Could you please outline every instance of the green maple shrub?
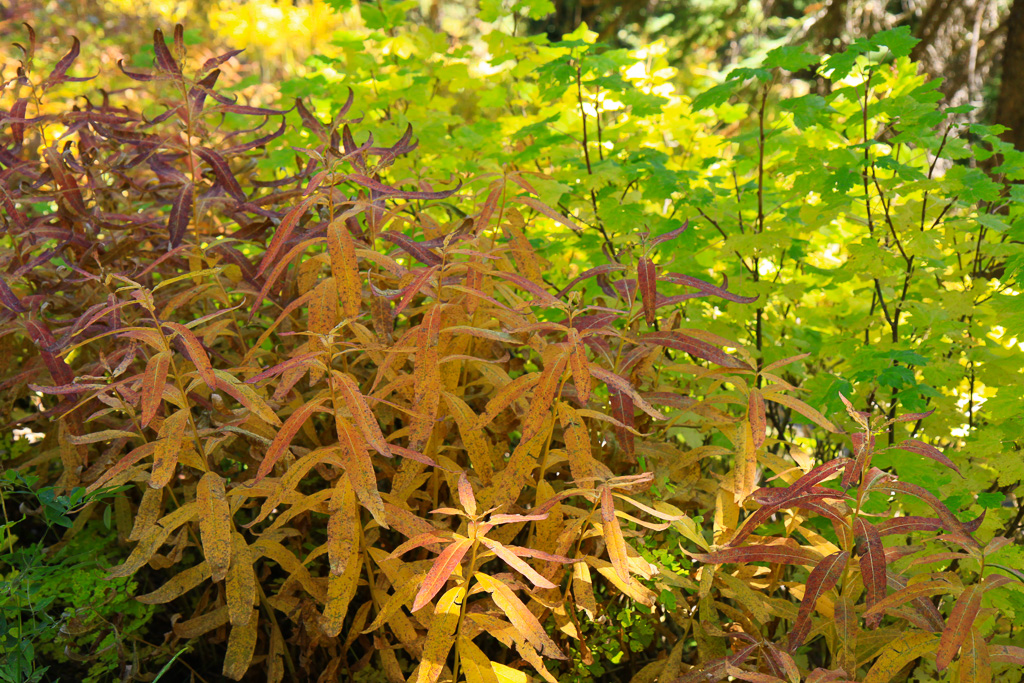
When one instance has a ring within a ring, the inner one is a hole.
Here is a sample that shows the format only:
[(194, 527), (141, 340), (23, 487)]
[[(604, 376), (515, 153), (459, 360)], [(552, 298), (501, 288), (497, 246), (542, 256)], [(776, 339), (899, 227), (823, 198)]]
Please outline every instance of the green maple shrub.
[[(88, 502), (65, 537), (70, 540), (108, 517), (126, 555), (109, 575), (139, 581), (141, 603), (167, 606), (167, 627), (156, 637), (196, 646), (182, 661), (209, 672), (214, 661), (228, 678), (512, 681), (602, 677), (612, 680), (890, 680), (908, 663), (944, 670), (953, 660), (960, 679), (983, 680), (1024, 660), (1024, 649), (1003, 642), (1015, 615), (989, 606), (1020, 590), (990, 561), (1008, 541), (973, 539), (985, 525), (876, 467), (897, 451), (954, 466), (936, 447), (907, 434), (891, 450), (876, 448), (875, 433), (909, 419), (894, 411), (878, 424), (852, 408), (851, 456), (804, 448), (808, 442), (839, 444), (844, 431), (796, 394), (794, 368), (813, 362), (801, 353), (766, 362), (764, 345), (729, 341), (737, 320), (746, 320), (763, 342), (767, 296), (735, 293), (759, 279), (759, 269), (719, 285), (671, 262), (690, 249), (694, 227), (662, 214), (680, 186), (664, 182), (668, 158), (646, 150), (650, 129), (631, 118), (584, 139), (584, 152), (549, 158), (568, 138), (494, 146), (501, 126), (449, 134), (443, 119), (420, 128), (406, 114), (432, 100), (415, 89), (433, 87), (411, 61), (391, 63), (408, 90), (388, 102), (345, 87), (329, 117), (320, 113), (326, 93), (286, 110), (243, 105), (215, 88), (222, 57), (191, 65), (179, 29), (170, 49), (157, 31), (152, 71), (124, 70), (148, 99), (144, 114), (112, 95), (56, 114), (42, 105), (48, 90), (69, 78), (79, 44), (45, 76), (36, 76), (28, 43), (17, 80), (5, 89), (1, 201), (4, 209), (1, 345), (13, 363), (3, 379), (5, 406), (45, 435), (16, 465), (63, 490), (127, 487), (122, 496)], [(583, 40), (552, 48), (557, 59), (537, 67), (557, 84), (551, 98), (572, 97), (585, 113), (583, 71), (625, 68), (624, 54), (607, 56)], [(627, 104), (638, 118), (665, 116), (657, 96), (639, 91)], [(720, 169), (695, 164), (671, 175), (713, 188)], [(919, 498), (933, 513), (907, 515), (915, 503), (889, 500), (893, 491)], [(801, 416), (801, 435), (777, 420), (780, 411)], [(564, 227), (536, 248), (549, 221)], [(529, 43), (512, 40), (510, 49), (536, 57)]]

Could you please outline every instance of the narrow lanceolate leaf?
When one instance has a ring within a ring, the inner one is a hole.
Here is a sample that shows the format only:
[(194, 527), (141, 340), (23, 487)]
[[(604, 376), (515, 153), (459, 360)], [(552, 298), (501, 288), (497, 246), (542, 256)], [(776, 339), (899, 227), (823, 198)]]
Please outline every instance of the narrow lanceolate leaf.
[(188, 227), (193, 215), (194, 187), (192, 182), (188, 180), (182, 187), (172, 204), (167, 223), (168, 238), (171, 249), (180, 246), (187, 232)]
[(982, 597), (985, 590), (983, 584), (975, 584), (964, 589), (963, 593), (959, 596), (947, 621), (936, 651), (936, 666), (939, 671), (943, 670), (950, 664), (964, 640), (970, 632), (981, 605)]
[(594, 363), (590, 363), (588, 366), (592, 376), (598, 378), (611, 388), (612, 386), (617, 390), (626, 394), (631, 398), (634, 404), (655, 420), (662, 420), (665, 416), (646, 401), (625, 378), (613, 373)]
[[(860, 554), (859, 560), (863, 582), (866, 592), (866, 605), (869, 610), (886, 596), (886, 563), (884, 550), (878, 529), (873, 525), (867, 522), (862, 518), (857, 518), (854, 525), (854, 533), (861, 538), (857, 549)], [(866, 624), (871, 628), (875, 628), (880, 624), (882, 615), (878, 612), (866, 618)]]
[(384, 505), (379, 493), (374, 468), (362, 435), (347, 421), (336, 414), (336, 419), (341, 457), (348, 479), (359, 501), (371, 514), (380, 527), (388, 528)]
[(482, 588), (491, 594), (493, 600), (509, 620), (513, 627), (542, 655), (555, 659), (564, 660), (565, 656), (555, 643), (546, 632), (538, 620), (506, 584), (496, 578), (480, 573), (476, 573), (475, 578)]
[(163, 488), (170, 480), (177, 466), (179, 452), (186, 447), (190, 447), (186, 441), (186, 430), (188, 423), (188, 409), (180, 409), (166, 418), (161, 426), (154, 449), (154, 461), (153, 468), (149, 481), (149, 486), (155, 489)]
[(355, 556), (346, 564), (343, 571), (340, 575), (330, 574), (328, 580), (326, 602), (323, 615), (320, 624), (325, 634), (331, 637), (336, 637), (341, 631), (345, 621), (350, 603), (358, 587), (362, 563), (360, 559), (361, 555), (357, 552)]
[(767, 562), (781, 564), (789, 564), (810, 566), (815, 565), (822, 559), (821, 555), (810, 549), (791, 543), (772, 543), (719, 549), (709, 554), (694, 554), (693, 557), (699, 561), (709, 564), (726, 564), (752, 562)]
[(955, 464), (937, 448), (931, 445), (917, 439), (909, 439), (895, 445), (895, 448), (901, 449), (910, 452), (929, 458), (946, 466), (954, 471), (963, 478), (962, 474)]
[(522, 431), (521, 444), (525, 444), (537, 436), (550, 413), (560, 387), (567, 363), (567, 355), (561, 352), (544, 370), (531, 399), (529, 411), (522, 421)]
[(962, 645), (957, 675), (958, 683), (992, 683), (992, 672), (988, 646), (977, 627), (972, 627)]
[(853, 601), (850, 597), (841, 596), (836, 601), (834, 607), (834, 618), (836, 633), (836, 641), (833, 652), (833, 663), (845, 671), (857, 671), (857, 637), (860, 630), (858, 620)]
[(231, 538), (231, 565), (227, 574), (225, 583), (229, 616), (229, 622), (234, 626), (241, 626), (247, 622), (256, 599), (256, 578), (250, 549), (242, 534), (232, 531)]
[(822, 413), (803, 402), (786, 394), (773, 392), (764, 394), (764, 398), (768, 400), (782, 405), (791, 409), (809, 419), (814, 423), (832, 433), (842, 433), (842, 430), (825, 417)]
[(230, 566), (232, 554), (232, 537), (233, 525), (226, 493), (224, 480), (215, 472), (206, 472), (199, 481), (196, 492), (197, 500), (200, 509), (199, 516), (200, 538), (203, 548), (203, 554), (209, 564), (213, 580), (220, 581), (225, 577)]
[(343, 317), (348, 318), (356, 317), (360, 314), (362, 299), (362, 288), (356, 253), (356, 245), (348, 229), (341, 219), (333, 222), (328, 229), (327, 236), (332, 274), (338, 284), (337, 289), (341, 302)]
[(459, 397), (445, 391), (444, 396), (448, 408), (449, 414), (453, 416), (458, 427), (462, 442), (475, 472), (485, 484), (489, 484), (493, 475), (494, 463), (494, 456), (491, 444), (483, 430), (476, 426), (477, 419), (471, 408)]
[(348, 564), (358, 558), (359, 549), (360, 519), (354, 491), (347, 476), (341, 476), (336, 481), (330, 504), (330, 516), (327, 529), (327, 546), (330, 570), (333, 575), (341, 575)]
[(685, 352), (695, 357), (726, 367), (749, 369), (749, 365), (738, 358), (728, 354), (710, 343), (682, 333), (677, 331), (659, 331), (643, 335), (640, 339), (643, 343), (653, 344)]
[(1024, 647), (1005, 645), (989, 645), (989, 651), (990, 661), (994, 663), (1006, 663), (1024, 666)]
[(759, 389), (755, 388), (750, 389), (748, 400), (748, 421), (750, 421), (753, 438), (755, 448), (760, 448), (766, 438), (767, 431), (766, 412), (764, 399)]
[(894, 592), (878, 602), (865, 612), (865, 617), (884, 613), (888, 610), (919, 598), (927, 598), (950, 593), (956, 591), (956, 586), (948, 581), (942, 580), (924, 581), (907, 586)]
[(484, 412), (476, 422), (476, 429), (482, 429), (494, 419), (500, 413), (522, 397), (541, 380), (541, 373), (529, 373), (516, 378), (501, 388), (488, 402)]
[(199, 375), (211, 390), (216, 390), (216, 379), (208, 355), (199, 340), (192, 331), (183, 325), (173, 322), (165, 322), (161, 324), (174, 330), (180, 337), (190, 358), (197, 369)]
[(585, 407), (589, 401), (591, 393), (591, 379), (585, 347), (578, 330), (570, 327), (569, 334), (570, 352), (569, 361), (572, 377), (579, 399)]
[(163, 390), (166, 382), (171, 356), (170, 351), (162, 351), (153, 355), (149, 360), (143, 378), (141, 401), (141, 425), (146, 428), (155, 416), (162, 400)]
[(327, 335), (338, 322), (338, 298), (335, 279), (331, 277), (321, 281), (313, 288), (309, 306), (308, 323), (309, 331), (319, 335)]
[(224, 370), (214, 369), (217, 382), (217, 387), (236, 400), (253, 414), (272, 426), (279, 427), (283, 425), (274, 411), (258, 393), (247, 384)]
[(392, 457), (392, 453), (372, 411), (356, 383), (348, 374), (334, 371), (333, 376), (342, 399), (352, 415), (355, 422), (369, 444), (381, 455), (387, 457)]
[(434, 612), (423, 647), (421, 661), (409, 683), (435, 683), (440, 677), (455, 639), (462, 604), (466, 596), (465, 586), (459, 586), (451, 589), (442, 596)]
[(891, 680), (909, 663), (933, 652), (938, 638), (935, 634), (918, 631), (911, 631), (897, 638), (886, 646), (875, 661), (864, 680), (864, 683), (887, 683)]
[(557, 588), (555, 584), (542, 576), (527, 563), (521, 559), (514, 553), (501, 544), (486, 537), (480, 537), (481, 542), (498, 557), (515, 570), (527, 578), (531, 583), (540, 588), (550, 589)]
[(655, 267), (650, 258), (645, 257), (640, 259), (638, 266), (638, 284), (641, 295), (645, 321), (648, 326), (654, 326), (656, 322), (656, 308), (657, 290), (656, 285), (657, 279)]
[(610, 560), (616, 572), (624, 583), (630, 583), (626, 544), (617, 518), (615, 514), (614, 500), (610, 488), (604, 488), (601, 493), (601, 507), (602, 529)]
[(470, 538), (458, 537), (443, 550), (429, 570), (422, 583), (412, 606), (412, 612), (417, 611), (427, 605), (440, 590), (449, 579), (454, 571), (460, 564), (466, 553), (472, 545)]
[(285, 422), (267, 451), (260, 465), (253, 483), (257, 483), (269, 474), (278, 460), (288, 449), (294, 436), (305, 422), (315, 411), (320, 405), (329, 399), (329, 393), (323, 392), (294, 411)]
[(576, 484), (581, 487), (590, 488), (595, 485), (596, 477), (596, 463), (592, 455), (590, 435), (585, 422), (578, 412), (560, 400), (557, 404), (558, 415), (563, 431), (563, 438), (565, 442), (572, 476)]
[(410, 427), (409, 448), (420, 451), (429, 439), (434, 426), (441, 392), (441, 378), (439, 366), (439, 336), (441, 324), (441, 304), (434, 304), (425, 315), (418, 331), (418, 339), (414, 372), (414, 397), (413, 404), (419, 416), (414, 418)]
[(164, 604), (181, 596), (211, 577), (210, 563), (203, 562), (197, 565), (178, 573), (169, 581), (156, 590), (150, 593), (136, 597), (137, 601), (147, 604)]
[(734, 480), (734, 498), (737, 503), (741, 503), (757, 488), (757, 455), (753, 428), (749, 420), (740, 424), (737, 428), (740, 443), (738, 445), (733, 472)]
[(223, 675), (233, 680), (241, 680), (248, 669), (251, 662), (257, 638), (258, 611), (252, 608), (248, 619), (242, 624), (232, 626), (230, 632), (222, 671)]
[(820, 596), (834, 587), (840, 578), (845, 567), (849, 554), (844, 551), (838, 551), (822, 560), (812, 571), (808, 578), (796, 621), (791, 629), (788, 646), (791, 652), (801, 645), (810, 631), (811, 625), (810, 617)]

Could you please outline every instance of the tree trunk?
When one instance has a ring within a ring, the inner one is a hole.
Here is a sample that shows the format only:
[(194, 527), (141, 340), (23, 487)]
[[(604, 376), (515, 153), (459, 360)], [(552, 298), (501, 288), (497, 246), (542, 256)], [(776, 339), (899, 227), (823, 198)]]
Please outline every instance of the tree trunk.
[(994, 122), (1010, 129), (1002, 135), (1003, 139), (1013, 144), (1016, 149), (1024, 151), (1024, 0), (1013, 0), (1009, 15), (1006, 21), (1007, 34), (1003, 53), (1001, 83)]

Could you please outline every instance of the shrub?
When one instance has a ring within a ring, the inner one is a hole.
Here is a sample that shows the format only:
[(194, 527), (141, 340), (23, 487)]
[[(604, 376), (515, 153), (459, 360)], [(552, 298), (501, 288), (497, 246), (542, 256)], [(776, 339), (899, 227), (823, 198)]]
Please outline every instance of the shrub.
[[(388, 680), (525, 680), (527, 669), (546, 679), (622, 674), (604, 665), (624, 662), (637, 678), (797, 678), (889, 680), (910, 623), (918, 659), (934, 645), (943, 666), (960, 650), (960, 668), (1022, 659), (1024, 650), (959, 635), (1005, 579), (983, 576), (987, 557), (963, 522), (937, 500), (869, 467), (877, 426), (855, 410), (854, 456), (820, 463), (768, 427), (771, 405), (797, 412), (823, 434), (843, 431), (795, 394), (783, 370), (803, 355), (768, 362), (684, 315), (678, 304), (697, 298), (748, 311), (758, 300), (666, 266), (657, 253), (686, 237), (686, 222), (606, 244), (610, 259), (557, 284), (528, 237), (535, 229), (517, 205), (583, 233), (574, 218), (535, 191), (543, 175), (507, 167), (485, 180), (430, 177), (430, 165), (412, 165), (416, 130), (382, 141), (361, 131), (354, 92), (328, 123), (300, 100), (288, 111), (238, 103), (215, 88), (222, 57), (189, 66), (180, 26), (170, 48), (157, 30), (153, 71), (124, 73), (157, 91), (142, 113), (108, 99), (53, 114), (39, 107), (48, 90), (69, 78), (79, 44), (43, 79), (33, 77), (30, 41), (6, 116), (12, 130), (1, 159), (5, 216), (2, 338), (16, 366), (3, 385), (15, 399), (39, 392), (43, 407), (31, 417), (47, 434), (40, 447), (16, 463), (63, 490), (127, 487), (113, 502), (87, 506), (77, 523), (110, 513), (120, 539), (136, 545), (109, 576), (145, 581), (144, 604), (173, 604), (171, 642), (203, 638), (191, 660), (221, 658), (224, 676), (241, 680), (257, 661), (268, 679), (384, 676)], [(881, 531), (929, 532), (966, 549), (956, 560), (982, 577), (964, 586), (952, 569), (936, 579), (959, 596), (947, 620), (939, 611), (882, 613), (910, 591), (905, 573), (886, 573), (905, 551), (884, 555)], [(294, 168), (270, 179), (259, 176), (293, 111), (307, 136)], [(869, 524), (895, 490), (915, 494), (938, 511), (934, 519)], [(837, 651), (828, 620), (830, 603), (845, 605), (849, 621), (884, 627)], [(609, 637), (608, 613), (619, 622), (620, 653), (586, 640)], [(910, 440), (902, 448), (947, 463), (935, 447)], [(769, 469), (789, 488), (761, 488)], [(774, 644), (780, 628), (794, 634), (784, 648)], [(841, 490), (823, 486), (841, 471)], [(734, 575), (712, 567), (740, 562)], [(840, 653), (822, 662), (823, 644)], [(764, 522), (770, 535), (750, 536)]]

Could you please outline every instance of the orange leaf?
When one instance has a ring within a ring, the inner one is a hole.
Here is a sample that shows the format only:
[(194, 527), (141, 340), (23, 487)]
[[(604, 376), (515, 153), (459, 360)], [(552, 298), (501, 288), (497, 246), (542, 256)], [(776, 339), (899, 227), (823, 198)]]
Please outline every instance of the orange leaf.
[(338, 322), (338, 297), (334, 277), (322, 281), (313, 289), (309, 307), (308, 326), (311, 332), (322, 335), (328, 334)]
[(338, 284), (337, 289), (342, 304), (342, 313), (345, 318), (353, 318), (358, 316), (361, 308), (362, 298), (362, 292), (360, 276), (356, 254), (356, 245), (343, 221), (339, 219), (334, 221), (328, 228), (327, 237), (331, 266), (332, 275)]
[(204, 556), (209, 564), (214, 581), (220, 581), (225, 577), (231, 562), (232, 550), (232, 528), (233, 524), (223, 479), (215, 472), (206, 472), (199, 481), (196, 492), (197, 500), (200, 509), (199, 518), (200, 535)]
[(335, 371), (333, 375), (345, 403), (366, 440), (381, 456), (392, 457), (390, 449), (373, 413), (355, 382), (349, 375)]
[(748, 422), (750, 423), (753, 436), (754, 447), (759, 449), (765, 440), (767, 431), (766, 414), (764, 399), (759, 389), (755, 388), (751, 388), (749, 392), (748, 401)]
[(270, 473), (276, 463), (288, 449), (294, 436), (306, 421), (316, 410), (322, 404), (331, 397), (328, 392), (322, 392), (301, 406), (292, 413), (281, 428), (268, 449), (259, 467), (255, 478), (252, 483), (258, 483)]
[(330, 503), (330, 515), (327, 531), (327, 547), (331, 574), (340, 576), (348, 564), (358, 557), (359, 550), (360, 518), (353, 489), (347, 476), (341, 476), (336, 481)]
[(581, 402), (585, 405), (589, 402), (591, 393), (591, 380), (585, 346), (576, 328), (570, 328), (569, 332), (570, 354), (570, 365), (572, 377), (576, 390)]
[(449, 412), (454, 418), (459, 430), (463, 444), (475, 472), (485, 484), (489, 484), (493, 473), (493, 452), (491, 444), (483, 430), (476, 425), (476, 416), (468, 405), (459, 397), (445, 391), (444, 396)]
[(413, 404), (418, 414), (413, 420), (410, 427), (409, 448), (418, 452), (428, 442), (434, 426), (441, 390), (438, 350), (441, 321), (441, 306), (435, 303), (425, 315), (423, 321), (419, 327), (414, 376), (414, 395)]
[(180, 336), (189, 356), (196, 368), (199, 375), (211, 390), (216, 390), (216, 379), (208, 356), (200, 341), (190, 329), (183, 325), (173, 322), (164, 322), (160, 324), (169, 327)]
[(457, 537), (455, 541), (451, 543), (442, 551), (424, 578), (413, 604), (411, 611), (415, 612), (421, 609), (431, 601), (449, 579), (454, 571), (459, 565), (472, 544), (469, 538)]
[(587, 488), (592, 488), (596, 480), (595, 462), (592, 455), (590, 435), (584, 422), (577, 411), (564, 402), (558, 401), (557, 408), (559, 418), (564, 432), (563, 436), (569, 460), (570, 470), (576, 485)]
[(155, 416), (162, 400), (163, 392), (167, 377), (171, 356), (170, 351), (165, 350), (155, 354), (149, 359), (142, 382), (141, 411), (141, 425), (146, 428)]
[(480, 537), (479, 540), (498, 557), (511, 567), (520, 573), (536, 586), (541, 588), (550, 589), (557, 588), (556, 585), (541, 575), (523, 560), (507, 549), (501, 544), (491, 539), (484, 537)]
[(982, 583), (966, 587), (957, 600), (947, 621), (936, 651), (936, 666), (939, 671), (944, 670), (953, 659), (964, 640), (970, 632), (981, 605), (984, 588)]
[(378, 490), (376, 475), (362, 435), (346, 420), (335, 413), (342, 461), (349, 481), (360, 503), (369, 510), (377, 524), (384, 528), (388, 528), (384, 505)]
[(164, 604), (179, 597), (211, 577), (209, 562), (203, 562), (197, 565), (178, 573), (169, 581), (150, 593), (136, 597), (137, 601), (147, 604)]
[(488, 402), (484, 412), (476, 422), (476, 429), (482, 429), (488, 424), (500, 413), (520, 398), (535, 385), (539, 383), (542, 377), (541, 373), (529, 373), (518, 377), (502, 387)]
[(934, 634), (920, 631), (910, 631), (892, 641), (884, 648), (864, 679), (864, 683), (887, 683), (895, 677), (903, 668), (907, 664), (920, 657), (928, 655), (934, 652), (935, 644), (938, 639)]
[(656, 321), (656, 300), (657, 296), (656, 283), (657, 279), (655, 267), (650, 258), (645, 257), (640, 259), (638, 266), (638, 285), (641, 295), (645, 321), (648, 326), (653, 326)]

